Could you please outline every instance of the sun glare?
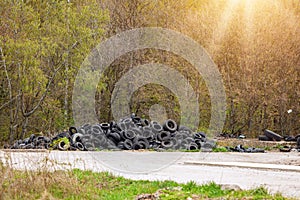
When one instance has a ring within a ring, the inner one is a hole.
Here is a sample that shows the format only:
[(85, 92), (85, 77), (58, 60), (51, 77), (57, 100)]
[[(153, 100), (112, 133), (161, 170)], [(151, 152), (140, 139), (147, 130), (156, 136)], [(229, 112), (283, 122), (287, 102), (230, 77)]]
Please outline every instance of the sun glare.
[(259, 3), (263, 4), (267, 0), (228, 0), (224, 9), (218, 21), (218, 23), (214, 31), (213, 32), (211, 40), (209, 47), (210, 51), (215, 53), (219, 51), (220, 44), (226, 35), (228, 31), (229, 26), (232, 22), (236, 16), (236, 14), (242, 14), (245, 25), (246, 26), (244, 31), (245, 36), (250, 40), (251, 40), (253, 28), (253, 17)]
[(235, 5), (242, 3), (250, 4), (255, 2), (257, 0), (230, 0), (232, 4), (236, 4)]

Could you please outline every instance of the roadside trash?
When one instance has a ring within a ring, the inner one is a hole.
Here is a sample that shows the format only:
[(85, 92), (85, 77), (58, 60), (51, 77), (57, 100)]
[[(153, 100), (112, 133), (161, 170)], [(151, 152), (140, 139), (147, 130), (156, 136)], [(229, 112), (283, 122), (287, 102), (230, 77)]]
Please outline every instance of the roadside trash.
[(205, 133), (201, 132), (195, 133), (191, 131), (188, 127), (182, 126), (178, 126), (174, 120), (170, 119), (166, 120), (164, 124), (137, 117), (134, 113), (131, 116), (120, 120), (117, 122), (104, 123), (91, 125), (92, 124), (86, 124), (79, 127), (70, 127), (68, 131), (60, 133), (50, 139), (49, 137), (31, 135), (31, 137), (16, 141), (10, 148), (13, 149), (55, 149), (63, 151), (70, 150), (91, 150), (128, 150), (151, 149), (162, 151), (171, 149), (178, 150), (189, 150), (193, 151), (197, 150), (210, 151), (217, 145), (213, 140), (208, 140)]
[(282, 136), (270, 130), (266, 129), (264, 132), (264, 136), (259, 136), (259, 138), (257, 139), (264, 141), (280, 141), (284, 138)]
[(289, 141), (287, 142), (292, 141), (296, 142), (297, 141), (296, 137), (290, 136), (284, 136), (284, 141)]
[(246, 137), (246, 136), (242, 134), (237, 137), (240, 139), (245, 139)]
[(233, 148), (234, 147), (226, 147), (228, 151), (234, 152), (238, 152), (251, 153), (264, 153), (265, 151), (263, 149), (251, 147), (247, 148), (245, 148), (241, 145), (237, 145), (237, 146)]
[(236, 133), (232, 134), (224, 132), (222, 134), (221, 132), (218, 136), (218, 137), (231, 138), (246, 139), (246, 136), (243, 134)]
[(292, 148), (293, 147), (289, 146), (286, 145), (284, 146), (279, 149), (281, 153), (282, 152), (291, 152)]

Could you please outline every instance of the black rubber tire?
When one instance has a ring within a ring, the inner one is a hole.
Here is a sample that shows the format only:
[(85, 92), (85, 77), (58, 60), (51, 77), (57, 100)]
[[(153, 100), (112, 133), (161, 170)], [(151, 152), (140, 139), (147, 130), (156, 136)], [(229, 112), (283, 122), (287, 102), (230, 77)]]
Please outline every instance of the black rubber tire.
[(124, 141), (120, 141), (117, 145), (118, 148), (122, 150), (124, 149)]
[(36, 147), (31, 143), (30, 143), (26, 145), (25, 148), (26, 149), (34, 149)]
[(280, 152), (290, 152), (292, 148), (289, 146), (284, 146), (278, 150), (280, 150)]
[(133, 147), (133, 142), (131, 140), (127, 139), (126, 139), (123, 144), (124, 148), (124, 150), (131, 150)]
[(274, 132), (267, 129), (264, 131), (264, 133), (265, 135), (272, 140), (279, 141), (280, 141), (284, 138), (282, 136)]
[(23, 141), (24, 144), (26, 145), (30, 143), (30, 138), (25, 138)]
[(112, 141), (116, 144), (118, 144), (120, 142), (121, 138), (119, 133), (115, 132), (112, 132), (108, 133), (106, 137)]
[(112, 129), (117, 127), (117, 123), (114, 121), (112, 121), (108, 124), (110, 124), (110, 128), (112, 131)]
[(286, 136), (285, 138), (284, 136), (284, 141), (289, 141), (290, 142), (291, 141), (296, 142), (297, 141), (295, 137), (291, 136)]
[(177, 131), (177, 124), (174, 120), (168, 119), (168, 121), (167, 119), (163, 125), (163, 129), (172, 133), (176, 131)]
[(105, 132), (109, 129), (110, 129), (110, 124), (106, 123), (101, 123), (100, 125), (101, 129)]
[(133, 130), (136, 136), (137, 137), (141, 137), (142, 135), (142, 129), (138, 128), (131, 128), (132, 132)]
[(139, 144), (141, 149), (149, 149), (150, 144), (149, 143), (149, 142), (146, 138), (140, 137), (136, 138), (135, 137), (134, 143), (138, 143)]
[(141, 125), (144, 127), (148, 127), (150, 124), (149, 120), (145, 119), (142, 119), (141, 121)]
[(86, 150), (90, 151), (94, 151), (95, 149), (94, 145), (92, 145), (94, 144), (90, 142), (86, 142), (85, 144), (84, 142), (84, 146)]
[(104, 134), (103, 133), (103, 131), (100, 125), (93, 125), (91, 128), (93, 136), (94, 135)]
[(80, 133), (84, 135), (86, 134), (86, 132), (83, 128), (79, 128), (81, 129), (78, 129), (78, 133)]
[(190, 137), (188, 137), (184, 139), (190, 143), (195, 142), (194, 138)]
[(149, 139), (149, 141), (154, 139), (154, 135), (152, 131), (150, 130), (144, 130), (142, 134), (142, 137), (146, 138), (148, 141)]
[(133, 142), (132, 148), (133, 150), (137, 150), (142, 149), (142, 147), (139, 142)]
[(178, 149), (187, 149), (187, 148), (189, 144), (190, 143), (186, 140), (185, 139), (181, 140), (178, 140), (178, 144), (176, 145)]
[(201, 149), (201, 143), (202, 143), (204, 142), (200, 139), (195, 139), (194, 143), (195, 142), (198, 146), (198, 149)]
[(268, 137), (264, 135), (259, 135), (258, 138), (258, 140), (263, 141), (270, 141), (272, 140)]
[(152, 121), (151, 124), (152, 130), (154, 133), (158, 133), (162, 131), (163, 129), (163, 128), (158, 122)]
[(117, 144), (114, 144), (111, 140), (107, 140), (107, 142), (105, 146), (106, 146), (106, 149), (111, 150), (119, 150), (119, 148), (115, 145)]
[(44, 136), (44, 142), (46, 143), (50, 143), (51, 141), (52, 140), (48, 137)]
[(33, 142), (36, 136), (33, 134), (29, 137), (29, 143)]
[(85, 149), (84, 145), (80, 142), (76, 142), (74, 146), (79, 150), (82, 151), (86, 150)]
[(202, 132), (199, 132), (194, 134), (194, 138), (198, 139), (205, 138), (206, 138), (206, 134)]
[(122, 133), (122, 137), (124, 140), (128, 139), (129, 140), (133, 140), (136, 136), (135, 132), (134, 131), (129, 129), (130, 130), (127, 130)]
[(192, 142), (187, 145), (187, 150), (200, 150), (198, 148), (198, 144), (194, 143), (196, 142)]
[(103, 141), (97, 138), (92, 138), (91, 143), (93, 143), (94, 148), (100, 150), (105, 149), (107, 146), (107, 142), (103, 142)]
[(166, 131), (162, 131), (160, 132), (156, 135), (156, 139), (160, 141), (163, 141), (171, 139), (170, 138), (170, 132)]
[(90, 141), (91, 139), (91, 135), (87, 134), (85, 136), (84, 134), (81, 138), (82, 143), (85, 144), (85, 143)]
[(118, 125), (122, 131), (125, 131), (127, 128), (125, 123), (124, 122), (120, 122)]
[(84, 129), (87, 134), (87, 131), (91, 129), (92, 126), (89, 124), (85, 124), (82, 128)]
[(96, 137), (99, 141), (100, 139), (101, 144), (105, 145), (106, 143), (107, 145), (108, 139), (105, 135), (99, 135)]
[(70, 127), (69, 130), (70, 135), (72, 136), (73, 134), (77, 133), (77, 128), (75, 127)]
[(62, 151), (65, 151), (69, 149), (70, 145), (68, 145), (63, 141), (62, 141), (58, 143), (57, 148)]
[(81, 138), (84, 136), (80, 133), (74, 133), (76, 134), (72, 135), (72, 141), (74, 145), (76, 142), (82, 142)]
[(161, 146), (162, 148), (167, 149), (171, 149), (175, 148), (175, 144), (174, 144), (173, 140), (169, 139), (169, 140), (162, 141)]
[(132, 120), (135, 124), (140, 123), (141, 123), (141, 118), (139, 117), (133, 117)]
[(151, 131), (152, 133), (152, 128), (150, 126), (146, 126), (142, 128), (142, 131)]
[(131, 122), (126, 124), (126, 128), (129, 129), (138, 128), (138, 127), (135, 123)]

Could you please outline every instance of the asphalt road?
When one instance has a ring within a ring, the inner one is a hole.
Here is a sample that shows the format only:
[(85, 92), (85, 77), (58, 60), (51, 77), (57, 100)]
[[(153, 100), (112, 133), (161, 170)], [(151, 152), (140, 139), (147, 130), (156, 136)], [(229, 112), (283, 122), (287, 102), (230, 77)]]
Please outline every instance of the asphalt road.
[(60, 169), (64, 170), (76, 168), (95, 171), (109, 171), (117, 175), (136, 180), (144, 179), (151, 180), (172, 180), (184, 183), (190, 181), (194, 181), (200, 184), (207, 183), (213, 181), (218, 184), (239, 186), (242, 189), (249, 189), (264, 186), (272, 193), (279, 192), (286, 196), (300, 198), (300, 153), (268, 153), (258, 154), (236, 153), (191, 153), (169, 152), (77, 152), (62, 152), (58, 151), (46, 152), (6, 152), (0, 151), (0, 160), (16, 169), (29, 170), (35, 170), (43, 168), (50, 170), (56, 170)]

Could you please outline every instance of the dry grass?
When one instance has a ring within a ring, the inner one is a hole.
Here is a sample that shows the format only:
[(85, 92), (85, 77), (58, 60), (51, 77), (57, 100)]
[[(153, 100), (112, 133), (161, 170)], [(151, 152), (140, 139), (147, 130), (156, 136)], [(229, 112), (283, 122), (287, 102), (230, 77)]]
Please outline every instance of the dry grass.
[(279, 147), (287, 145), (296, 147), (296, 142), (290, 142), (282, 141), (278, 142), (268, 141), (261, 141), (257, 139), (233, 139), (229, 138), (231, 139), (218, 139), (218, 146), (227, 146), (234, 147), (241, 144), (242, 145), (245, 147), (250, 147), (261, 148), (272, 151), (278, 151)]
[[(76, 169), (68, 171), (50, 171), (43, 167), (36, 171), (24, 170), (20, 171), (9, 167), (11, 163), (0, 163), (0, 183), (2, 187), (0, 187), (0, 200), (23, 199), (53, 200), (58, 199), (104, 199), (113, 200), (134, 199), (142, 194), (154, 194), (158, 191), (161, 191), (158, 199), (188, 199), (188, 197), (195, 197), (195, 199), (283, 199), (288, 199), (279, 194), (270, 195), (266, 189), (260, 188), (245, 191), (239, 190), (223, 189), (218, 185), (214, 183), (199, 186), (194, 182), (190, 182), (186, 184), (179, 184), (172, 181), (134, 181), (120, 177), (116, 177), (106, 172), (98, 173), (88, 171), (84, 171)], [(45, 161), (45, 165), (50, 163), (50, 161)], [(181, 188), (180, 190), (173, 188)]]

